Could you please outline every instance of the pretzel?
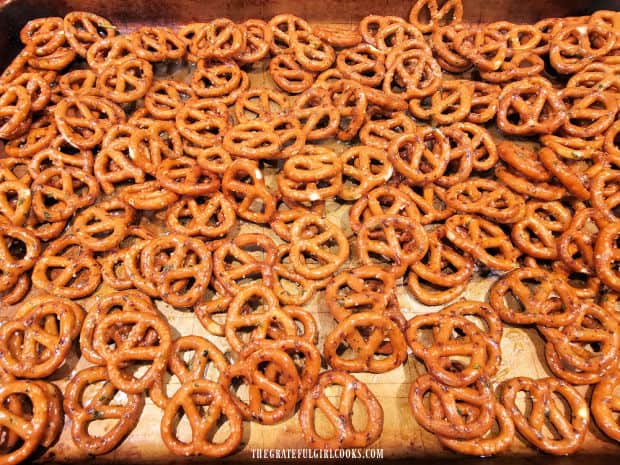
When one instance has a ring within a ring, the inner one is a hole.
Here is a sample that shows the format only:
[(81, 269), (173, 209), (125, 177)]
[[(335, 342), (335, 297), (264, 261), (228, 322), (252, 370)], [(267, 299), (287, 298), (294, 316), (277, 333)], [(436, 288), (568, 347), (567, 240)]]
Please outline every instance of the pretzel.
[(94, 162), (94, 174), (103, 192), (107, 194), (113, 193), (116, 189), (117, 185), (129, 181), (137, 185), (144, 183), (145, 179), (145, 172), (135, 164), (128, 154), (130, 153), (129, 140), (115, 142), (111, 144), (99, 153)]
[[(0, 389), (0, 409), (3, 419), (2, 425), (10, 435), (14, 435), (18, 444), (9, 445), (8, 450), (4, 450), (0, 456), (3, 464), (12, 464), (19, 463), (27, 459), (38, 447), (45, 435), (48, 427), (48, 399), (46, 393), (37, 383), (19, 380), (3, 383)], [(25, 396), (32, 407), (32, 412), (28, 416), (23, 411), (14, 412), (6, 403), (16, 396)]]
[[(132, 208), (124, 204), (118, 200), (111, 200), (88, 208), (79, 214), (75, 219), (73, 226), (77, 239), (88, 248), (94, 251), (106, 251), (118, 246), (125, 236), (129, 224), (133, 221), (135, 213)], [(106, 237), (101, 238), (102, 234)]]
[[(456, 452), (467, 455), (482, 457), (496, 455), (510, 448), (515, 436), (515, 428), (514, 423), (506, 408), (500, 402), (494, 401), (494, 419), (498, 426), (498, 431), (496, 432), (492, 429), (486, 434), (478, 438), (468, 440), (450, 439), (440, 435), (436, 436), (442, 445)], [(437, 396), (431, 395), (432, 413), (435, 419), (441, 419), (441, 408)]]
[[(120, 405), (116, 400), (120, 397), (117, 393), (122, 392), (111, 383), (111, 379), (105, 367), (98, 366), (85, 369), (76, 373), (66, 386), (64, 401), (64, 409), (67, 415), (71, 420), (71, 433), (74, 443), (82, 450), (94, 455), (100, 455), (109, 452), (119, 445), (128, 434), (136, 427), (145, 404), (143, 393), (125, 393), (124, 400)], [(89, 424), (101, 420), (116, 420), (115, 424), (101, 435), (96, 436), (89, 433)], [(90, 387), (95, 385), (104, 382), (95, 392), (88, 392), (92, 397), (85, 396)]]
[[(290, 257), (290, 250), (291, 246), (288, 244), (283, 244), (278, 247), (277, 252), (276, 262), (273, 269), (274, 282), (273, 283), (273, 290), (276, 295), (282, 304), (289, 305), (302, 305), (308, 302), (317, 291), (325, 287), (327, 280), (315, 280), (306, 278), (296, 271), (293, 263)], [(292, 289), (290, 285), (296, 286)]]
[(236, 215), (232, 204), (221, 193), (217, 192), (207, 198), (183, 198), (167, 208), (166, 217), (166, 223), (171, 231), (180, 234), (191, 236), (199, 236), (214, 239), (226, 235), (227, 232), (231, 230), (236, 223)]
[(595, 273), (594, 264), (594, 253), (593, 249), (598, 233), (598, 229), (596, 211), (591, 208), (585, 208), (575, 213), (568, 227), (562, 234), (557, 242), (558, 255), (564, 264), (571, 270), (575, 272), (591, 275)]
[[(400, 328), (391, 320), (387, 317), (375, 312), (358, 312), (341, 321), (335, 329), (327, 335), (324, 348), (324, 354), (327, 361), (334, 369), (350, 372), (360, 372), (383, 373), (399, 367), (406, 359), (406, 344)], [(388, 339), (391, 349), (390, 354), (384, 357), (375, 358), (379, 348), (386, 343)], [(354, 357), (339, 355), (338, 350), (344, 345), (353, 350)], [(364, 342), (363, 347), (354, 347), (349, 341), (350, 337), (361, 337)], [(371, 329), (367, 333), (365, 329)]]
[(429, 245), (427, 254), (418, 261), (411, 264), (407, 282), (409, 290), (417, 300), (426, 305), (438, 305), (448, 303), (463, 293), (468, 284), (473, 273), (474, 262), (467, 254), (461, 254), (445, 243), (446, 232), (445, 228), (441, 227), (427, 234)]
[[(454, 215), (445, 222), (446, 232), (446, 237), (458, 248), (467, 253), (488, 267), (504, 271), (509, 271), (517, 266), (516, 261), (520, 253), (511, 243), (507, 236), (499, 226), (484, 219), (473, 215)], [(497, 249), (499, 254), (488, 252), (488, 250)]]
[(549, 181), (551, 176), (540, 161), (537, 152), (526, 146), (509, 141), (501, 141), (497, 146), (497, 152), (500, 158), (513, 169), (532, 180), (542, 182)]
[(200, 60), (197, 65), (196, 69), (192, 75), (191, 87), (196, 96), (200, 98), (209, 98), (228, 105), (234, 104), (238, 96), (247, 90), (249, 83), (247, 74), (241, 70), (235, 62), (224, 60), (215, 60)]
[[(298, 397), (300, 379), (294, 363), (286, 352), (271, 347), (261, 347), (243, 359), (225, 369), (218, 382), (224, 389), (229, 390), (234, 380), (241, 379), (248, 387), (248, 402), (244, 401), (233, 392), (232, 399), (240, 410), (245, 420), (255, 421), (261, 424), (270, 425), (286, 419), (293, 413)], [(275, 380), (268, 379), (264, 365), (278, 371), (279, 375)], [(265, 408), (264, 404), (268, 404), (269, 408)]]
[(581, 70), (597, 57), (608, 54), (616, 43), (616, 35), (614, 31), (603, 23), (595, 22), (591, 22), (586, 25), (581, 25), (567, 26), (563, 28), (552, 38), (549, 53), (550, 62), (554, 69), (563, 74), (574, 74)]
[(330, 85), (329, 90), (333, 101), (340, 115), (340, 129), (337, 135), (338, 139), (342, 141), (347, 141), (352, 139), (357, 133), (364, 123), (365, 113), (368, 107), (368, 98), (363, 87), (354, 81), (344, 79)]
[(32, 275), (33, 285), (51, 294), (72, 299), (78, 299), (91, 295), (99, 286), (101, 279), (101, 272), (99, 264), (95, 260), (91, 251), (85, 248), (74, 235), (65, 235), (48, 245), (46, 249), (35, 265)]
[(272, 78), (278, 87), (290, 93), (298, 94), (311, 87), (314, 77), (312, 73), (303, 69), (296, 59), (293, 55), (281, 54), (272, 58), (269, 64), (269, 71)]
[[(93, 335), (93, 348), (105, 361), (110, 381), (115, 387), (129, 394), (139, 394), (152, 385), (165, 369), (167, 359), (171, 349), (171, 333), (166, 321), (157, 315), (144, 312), (127, 311), (109, 314), (105, 316), (98, 322)], [(109, 346), (110, 330), (120, 324), (131, 328), (126, 338), (120, 341), (114, 346)], [(148, 362), (148, 370), (138, 378), (133, 374), (127, 373), (126, 366), (129, 361), (141, 361)], [(153, 344), (143, 345), (142, 340), (150, 330), (157, 334), (157, 345)]]
[(311, 27), (305, 20), (297, 16), (289, 14), (280, 14), (271, 18), (269, 25), (273, 34), (270, 46), (271, 52), (275, 55), (288, 54), (293, 52), (293, 46), (295, 43), (298, 32), (311, 32)]
[[(459, 440), (473, 440), (485, 434), (492, 426), (494, 418), (493, 394), (489, 386), (480, 380), (471, 386), (461, 387), (452, 387), (446, 386), (435, 380), (430, 375), (426, 374), (417, 378), (410, 388), (408, 401), (416, 421), (425, 429), (446, 439)], [(430, 404), (430, 410), (425, 404), (424, 400), (427, 394), (434, 400)], [(471, 416), (471, 409), (476, 413)]]
[(404, 19), (398, 16), (388, 16), (370, 15), (365, 17), (360, 21), (359, 26), (363, 41), (376, 47), (377, 43), (376, 37), (380, 29), (394, 23), (405, 23)]
[(422, 128), (411, 134), (406, 134), (392, 141), (388, 147), (388, 157), (397, 172), (405, 176), (407, 180), (413, 184), (423, 185), (432, 182), (441, 176), (446, 169), (449, 162), (449, 146), (446, 137), (440, 132), (432, 128)]
[(424, 33), (428, 33), (432, 32), (441, 26), (450, 25), (454, 25), (460, 23), (463, 13), (463, 6), (461, 0), (449, 0), (444, 2), (433, 0), (419, 0), (414, 3), (409, 15), (409, 22), (415, 25), (418, 29)]
[(238, 62), (243, 64), (254, 63), (263, 59), (269, 54), (270, 48), (269, 48), (273, 35), (271, 29), (267, 23), (259, 19), (248, 19), (240, 25), (245, 31), (245, 38), (246, 42), (244, 50), (239, 52), (234, 58)]
[(354, 29), (337, 25), (314, 25), (312, 29), (313, 34), (330, 45), (337, 48), (350, 48), (360, 44), (363, 40), (361, 34), (356, 26)]
[[(343, 200), (355, 200), (367, 193), (372, 189), (385, 182), (391, 177), (393, 170), (391, 165), (383, 152), (375, 148), (363, 146), (359, 146), (348, 150), (340, 155), (343, 167), (343, 187), (339, 195)], [(348, 183), (348, 179), (352, 179), (351, 185)]]
[[(219, 384), (203, 379), (184, 383), (166, 406), (161, 422), (161, 432), (163, 441), (169, 450), (178, 455), (201, 455), (209, 457), (223, 457), (235, 451), (241, 442), (243, 433), (242, 415), (229, 393)], [(176, 435), (174, 426), (179, 419), (181, 409), (188, 418), (192, 432), (192, 442), (186, 442), (179, 439)], [(225, 417), (230, 429), (225, 440), (217, 443), (211, 438), (218, 429), (218, 422), (221, 417)]]
[(272, 288), (274, 279), (273, 274), (273, 269), (276, 259), (277, 246), (270, 238), (262, 234), (242, 234), (226, 242), (216, 250), (213, 256), (213, 272), (218, 284), (228, 293), (234, 295), (238, 293), (243, 285), (239, 282), (249, 280), (260, 280), (264, 286)]
[(455, 39), (459, 32), (467, 27), (459, 23), (458, 24), (439, 26), (433, 29), (430, 41), (433, 53), (442, 69), (454, 73), (459, 73), (467, 71), (472, 66), (471, 62), (457, 51), (455, 47)]
[(359, 45), (343, 50), (339, 53), (336, 61), (337, 69), (341, 72), (343, 77), (358, 82), (363, 85), (371, 87), (376, 87), (383, 81), (385, 74), (385, 54), (368, 44), (359, 44)]
[(618, 171), (610, 169), (602, 169), (591, 180), (590, 186), (591, 196), (590, 200), (592, 205), (595, 209), (601, 223), (612, 222), (617, 221), (617, 217), (613, 209), (617, 206), (616, 194), (618, 187), (618, 180), (620, 179)]
[(603, 227), (600, 231), (594, 247), (594, 262), (597, 275), (601, 281), (612, 289), (617, 291), (620, 287), (617, 272), (615, 269), (615, 264), (618, 259), (618, 249), (616, 243), (617, 237), (620, 232), (620, 227), (617, 222), (612, 222)]
[(312, 72), (320, 72), (330, 68), (336, 59), (336, 55), (334, 49), (329, 44), (325, 43), (317, 36), (310, 32), (302, 31), (296, 32), (296, 38), (293, 44), (293, 52), (298, 63), (306, 70)]
[(175, 203), (179, 197), (176, 193), (170, 191), (164, 188), (156, 181), (148, 181), (141, 184), (136, 184), (127, 186), (120, 189), (118, 195), (120, 200), (137, 210), (158, 210), (166, 208)]
[(65, 37), (63, 27), (63, 19), (56, 17), (49, 17), (47, 18), (40, 18), (29, 21), (20, 31), (20, 39), (23, 44), (34, 48), (33, 53), (39, 56), (49, 55), (65, 43)]
[[(321, 374), (315, 387), (304, 396), (300, 409), (299, 421), (305, 441), (313, 448), (321, 449), (328, 448), (333, 449), (343, 447), (367, 447), (378, 439), (383, 429), (383, 410), (380, 403), (366, 385), (346, 372), (330, 370)], [(364, 406), (368, 416), (367, 421), (361, 430), (353, 426), (353, 405), (356, 400), (361, 402)], [(335, 433), (327, 437), (319, 434), (316, 429), (316, 412), (318, 408), (327, 418)], [(343, 389), (339, 405), (335, 405), (329, 400), (325, 391), (332, 385), (338, 385)]]
[[(585, 401), (575, 389), (568, 384), (553, 378), (544, 378), (536, 381), (528, 378), (521, 377), (511, 379), (504, 384), (501, 396), (502, 403), (512, 416), (516, 429), (531, 443), (542, 451), (555, 455), (564, 455), (576, 451), (583, 443), (590, 419), (589, 410)], [(532, 409), (525, 415), (515, 403), (518, 392), (527, 392), (532, 403)], [(550, 421), (559, 437), (546, 437), (541, 433), (544, 421)], [(566, 414), (556, 401), (558, 397), (564, 400), (570, 408), (570, 415), (567, 419)]]
[[(567, 110), (558, 92), (554, 90), (546, 79), (539, 77), (531, 77), (505, 85), (500, 95), (497, 116), (497, 125), (504, 132), (508, 134), (519, 135), (550, 134), (566, 123), (568, 117)], [(518, 122), (514, 123), (509, 119), (509, 115), (518, 116)]]
[(403, 44), (412, 40), (417, 40), (422, 41), (424, 39), (418, 28), (413, 25), (409, 24), (404, 21), (398, 21), (396, 22), (392, 22), (379, 28), (375, 37), (377, 48), (385, 53), (389, 53)]
[(604, 92), (592, 93), (591, 89), (571, 87), (567, 87), (561, 91), (560, 96), (564, 102), (568, 110), (568, 117), (566, 122), (562, 128), (564, 132), (571, 136), (584, 138), (588, 138), (600, 135), (604, 132), (613, 124), (617, 109), (616, 104), (616, 98), (609, 92)]
[[(429, 373), (438, 381), (454, 387), (464, 387), (494, 373), (499, 361), (497, 343), (493, 340), (477, 326), (462, 316), (452, 313), (437, 313), (417, 316), (408, 321), (406, 332), (407, 343), (416, 357), (422, 359)], [(421, 335), (424, 328), (432, 328), (433, 338), (431, 344), (426, 344)]]
[[(491, 305), (498, 313), (503, 321), (515, 324), (536, 324), (551, 327), (560, 327), (568, 325), (576, 319), (583, 309), (576, 297), (575, 293), (564, 279), (541, 268), (524, 267), (515, 270), (504, 276), (493, 285), (490, 292), (489, 301)], [(510, 307), (506, 299), (509, 294), (513, 295), (520, 305), (520, 310)]]
[(41, 245), (38, 239), (31, 232), (24, 228), (6, 224), (0, 223), (0, 291), (5, 291), (9, 289), (17, 282), (19, 275), (33, 268), (38, 259), (41, 252)]
[(359, 135), (360, 140), (363, 144), (383, 150), (387, 149), (391, 141), (397, 138), (403, 133), (411, 133), (415, 131), (415, 125), (411, 119), (405, 114), (401, 112), (396, 112), (383, 119), (371, 120), (366, 122), (360, 130)]
[(214, 174), (202, 169), (194, 159), (187, 157), (182, 157), (174, 159), (167, 159), (163, 160), (157, 169), (156, 176), (162, 187), (180, 195), (187, 195), (193, 197), (207, 195), (213, 193), (219, 189), (220, 183), (219, 178)]
[[(309, 214), (296, 220), (291, 227), (291, 235), (292, 245), (290, 251), (290, 258), (296, 272), (308, 279), (323, 279), (334, 273), (349, 257), (349, 245), (345, 235), (338, 227), (314, 214)], [(328, 242), (336, 242), (337, 250), (333, 251), (327, 250)], [(314, 265), (306, 260), (311, 257), (319, 263)]]
[(417, 98), (422, 98), (431, 95), (440, 88), (442, 81), (441, 69), (435, 60), (430, 55), (423, 51), (411, 50), (399, 54), (395, 60), (387, 70), (383, 83), (383, 91), (388, 95), (395, 94), (406, 99)]
[(217, 18), (208, 23), (201, 24), (197, 30), (189, 45), (189, 51), (194, 55), (200, 58), (205, 58), (226, 59), (234, 57), (245, 49), (245, 36), (243, 30), (237, 25), (228, 19), (224, 18)]
[[(281, 172), (277, 177), (278, 187), (281, 193), (287, 198), (298, 202), (317, 201), (325, 199), (341, 193), (342, 183), (343, 160), (330, 150), (316, 146), (305, 146), (302, 153), (293, 156), (286, 160)], [(322, 183), (325, 187), (319, 187)]]
[[(227, 200), (233, 203), (236, 212), (238, 216), (246, 220), (258, 223), (268, 223), (274, 215), (276, 206), (274, 198), (270, 191), (266, 188), (262, 173), (259, 168), (257, 163), (251, 160), (237, 159), (228, 167), (222, 179), (222, 192)], [(261, 204), (260, 211), (253, 206), (258, 200)]]
[[(543, 327), (539, 328), (546, 340), (551, 344), (561, 363), (567, 368), (584, 373), (604, 374), (615, 368), (614, 364), (620, 345), (620, 337), (616, 332), (618, 324), (614, 316), (606, 310), (592, 303), (584, 304), (585, 308), (572, 323), (560, 329)], [(596, 344), (598, 349), (594, 352), (590, 352), (586, 346), (588, 344)]]
[[(0, 363), (5, 370), (17, 377), (32, 379), (45, 378), (55, 372), (63, 363), (72, 345), (72, 340), (76, 333), (76, 314), (74, 308), (61, 299), (43, 299), (38, 306), (27, 306), (28, 312), (15, 319), (5, 323), (0, 328), (0, 350), (4, 354)], [(48, 328), (45, 321), (50, 318), (58, 320), (57, 328)]]
[(570, 211), (559, 202), (550, 202), (528, 201), (526, 205), (525, 218), (517, 222), (513, 227), (511, 234), (513, 243), (523, 252), (529, 256), (537, 258), (554, 260), (558, 257), (559, 245), (559, 235), (569, 228), (571, 217)]
[(33, 156), (37, 153), (50, 145), (52, 140), (58, 135), (54, 120), (48, 114), (38, 119), (33, 121), (28, 131), (23, 135), (6, 142), (4, 149), (8, 157), (29, 157)]
[(184, 42), (169, 28), (161, 27), (153, 27), (143, 26), (133, 33), (133, 39), (135, 46), (135, 52), (138, 57), (151, 62), (161, 62), (167, 60), (177, 60), (183, 57), (186, 51)]
[(320, 202), (302, 203), (293, 201), (287, 198), (282, 197), (277, 200), (277, 210), (270, 224), (272, 231), (282, 239), (287, 242), (291, 242), (290, 232), (290, 228), (294, 221), (303, 216), (309, 213), (315, 213), (324, 217), (325, 209), (325, 202)]
[(522, 197), (513, 193), (502, 185), (494, 181), (482, 178), (472, 178), (453, 186), (446, 192), (446, 202), (449, 207), (466, 213), (479, 214), (500, 223), (510, 223), (519, 221), (525, 214), (525, 202)]
[(233, 127), (224, 137), (223, 144), (223, 148), (234, 156), (257, 160), (264, 159), (277, 159), (281, 157), (281, 148), (282, 142), (269, 122), (255, 120), (246, 123), (242, 123)]
[(106, 19), (93, 13), (76, 11), (67, 14), (63, 20), (63, 30), (67, 41), (76, 53), (82, 57), (86, 57), (88, 49), (92, 44), (103, 38), (116, 36), (117, 31), (116, 27)]
[(158, 80), (151, 85), (145, 95), (144, 104), (150, 114), (160, 119), (169, 120), (174, 120), (177, 113), (183, 106), (185, 102), (194, 96), (193, 90), (186, 84), (171, 80)]
[(228, 130), (229, 124), (227, 107), (220, 102), (204, 99), (189, 99), (176, 115), (176, 127), (183, 138), (195, 146), (205, 148), (209, 148), (219, 144), (223, 138), (224, 133)]
[(98, 92), (101, 96), (119, 104), (132, 102), (145, 96), (152, 82), (153, 78), (153, 72), (151, 64), (144, 59), (128, 57), (118, 61), (112, 66), (105, 68), (99, 75), (97, 81), (97, 88)]
[(594, 389), (590, 406), (592, 415), (598, 427), (610, 438), (617, 440), (620, 436), (618, 424), (616, 419), (616, 415), (619, 409), (618, 406), (617, 395), (615, 392), (618, 385), (618, 379), (619, 373), (616, 371), (607, 375), (598, 383)]
[(295, 117), (302, 124), (304, 132), (308, 141), (321, 140), (334, 135), (337, 133), (340, 121), (340, 115), (338, 111), (331, 100), (328, 90), (318, 87), (313, 87), (303, 92), (295, 101), (293, 108), (293, 113)]
[[(136, 290), (122, 290), (122, 291), (97, 298), (91, 307), (90, 307), (79, 332), (79, 338), (80, 350), (85, 359), (94, 364), (103, 365), (107, 362), (95, 350), (93, 346), (93, 338), (95, 330), (102, 318), (109, 314), (117, 312), (142, 312), (154, 314), (156, 313), (154, 305), (148, 296)], [(113, 333), (115, 338), (122, 338), (123, 332), (120, 326)]]
[(28, 128), (32, 101), (28, 91), (24, 86), (0, 85), (0, 116), (2, 123), (0, 126), (0, 138), (8, 139), (20, 136)]
[(31, 99), (31, 111), (34, 112), (44, 110), (50, 101), (52, 92), (50, 84), (47, 82), (42, 74), (34, 72), (25, 72), (10, 82), (12, 86), (22, 86), (29, 92)]
[(284, 113), (289, 110), (290, 104), (283, 94), (277, 91), (266, 88), (254, 88), (246, 91), (236, 100), (234, 111), (235, 117), (238, 123), (246, 123), (258, 119), (268, 120), (273, 116), (277, 114)]
[[(224, 355), (217, 347), (207, 340), (199, 336), (191, 336), (178, 337), (173, 343), (167, 366), (169, 372), (175, 376), (182, 385), (194, 381), (208, 379), (213, 380), (222, 373), (229, 364)], [(154, 384), (149, 390), (149, 395), (155, 404), (165, 410), (171, 399), (166, 393), (164, 377), (157, 379)], [(193, 352), (192, 358), (186, 361), (183, 354)]]

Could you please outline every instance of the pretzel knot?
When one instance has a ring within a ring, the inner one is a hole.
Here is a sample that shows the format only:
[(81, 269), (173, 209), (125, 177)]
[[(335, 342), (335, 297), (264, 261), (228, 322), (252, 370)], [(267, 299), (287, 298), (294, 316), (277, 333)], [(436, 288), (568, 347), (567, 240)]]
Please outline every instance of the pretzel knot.
[(617, 414), (620, 410), (620, 404), (616, 390), (617, 386), (620, 381), (620, 374), (616, 371), (602, 378), (593, 391), (591, 403), (591, 412), (597, 424), (606, 435), (615, 440), (619, 440), (620, 436), (620, 427), (616, 419)]
[[(321, 374), (315, 387), (305, 395), (301, 404), (299, 420), (304, 438), (310, 446), (318, 449), (348, 447), (367, 447), (378, 439), (382, 431), (384, 418), (382, 406), (366, 385), (349, 374), (341, 371), (328, 371)], [(315, 420), (317, 408), (327, 418), (335, 432), (330, 436), (326, 437), (318, 433)], [(363, 427), (354, 427), (354, 418), (353, 406), (356, 400), (362, 403), (367, 413), (367, 420)], [(335, 405), (328, 397), (327, 391), (334, 385), (340, 386), (342, 390), (339, 404)]]
[(617, 264), (620, 260), (620, 250), (617, 245), (617, 239), (620, 235), (620, 223), (614, 222), (607, 225), (600, 231), (594, 247), (594, 258), (597, 274), (601, 281), (614, 290), (620, 290), (620, 277), (616, 268)]
[[(254, 421), (268, 425), (284, 420), (292, 414), (297, 403), (300, 386), (300, 379), (295, 365), (287, 353), (274, 348), (265, 347), (254, 351), (245, 358), (228, 367), (221, 376), (219, 382), (228, 391), (236, 380), (240, 380), (248, 386), (248, 402), (233, 394), (233, 401), (241, 411), (244, 419)], [(267, 367), (274, 366), (280, 376), (272, 380), (266, 373)]]
[[(76, 445), (82, 450), (94, 455), (99, 455), (107, 453), (119, 445), (122, 441), (137, 425), (145, 403), (144, 393), (124, 393), (125, 401), (119, 403), (117, 393), (122, 392), (110, 382), (110, 378), (105, 367), (97, 366), (79, 371), (67, 384), (64, 401), (64, 409), (67, 415), (71, 420), (71, 434)], [(89, 433), (89, 425), (94, 422), (115, 420), (113, 426), (106, 429), (105, 433), (96, 436)]]
[(459, 23), (462, 19), (463, 13), (463, 5), (461, 0), (417, 0), (413, 5), (409, 15), (409, 21), (424, 33), (429, 33), (434, 31), (441, 26), (452, 26)]
[[(590, 422), (590, 416), (587, 404), (578, 392), (570, 385), (554, 378), (546, 378), (535, 380), (529, 378), (521, 377), (509, 380), (503, 387), (501, 398), (502, 403), (512, 416), (517, 430), (530, 442), (542, 451), (555, 455), (565, 455), (576, 451), (583, 442)], [(526, 413), (520, 410), (516, 403), (517, 394), (521, 392), (526, 393), (532, 406), (531, 410)], [(548, 420), (557, 432), (557, 436), (546, 436), (542, 433), (543, 425)], [(570, 412), (565, 412), (564, 404), (568, 406)]]

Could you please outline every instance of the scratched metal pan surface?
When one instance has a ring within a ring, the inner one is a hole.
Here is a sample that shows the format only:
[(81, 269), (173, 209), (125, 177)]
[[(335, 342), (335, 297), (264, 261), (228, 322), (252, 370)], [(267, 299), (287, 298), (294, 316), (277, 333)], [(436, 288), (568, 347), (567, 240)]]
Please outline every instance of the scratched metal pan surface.
[[(0, 70), (4, 68), (20, 49), (19, 31), (26, 22), (34, 18), (48, 16), (62, 16), (72, 10), (92, 11), (108, 18), (124, 32), (145, 24), (173, 26), (225, 16), (238, 21), (253, 18), (267, 19), (279, 13), (293, 13), (316, 23), (351, 25), (370, 14), (407, 16), (412, 0), (323, 0), (319, 2), (299, 0), (230, 0), (224, 1), (170, 0), (0, 0)], [(472, 464), (480, 459), (468, 459), (445, 450), (433, 435), (422, 429), (414, 420), (407, 402), (407, 396), (411, 382), (425, 370), (410, 356), (409, 361), (398, 369), (384, 374), (357, 374), (370, 388), (382, 403), (386, 419), (382, 436), (372, 447), (383, 449), (385, 458), (409, 461), (444, 463), (449, 460)], [(493, 21), (503, 19), (515, 22), (533, 22), (541, 18), (583, 15), (598, 9), (620, 9), (620, 0), (464, 0), (465, 21), (473, 23)], [(117, 449), (106, 455), (97, 458), (95, 463), (158, 463), (173, 464), (203, 462), (205, 458), (181, 458), (171, 455), (160, 439), (159, 428), (162, 411), (147, 398), (147, 404), (137, 427)], [(503, 363), (493, 383), (517, 376), (545, 377), (550, 374), (543, 361), (543, 341), (535, 330), (506, 326), (502, 343)], [(485, 463), (520, 464), (564, 463), (593, 465), (615, 463), (620, 459), (620, 448), (592, 426), (584, 445), (577, 455), (566, 458), (554, 458), (540, 454), (517, 438), (508, 454), (492, 459), (485, 459)], [(251, 448), (305, 448), (297, 417), (273, 426), (245, 423), (244, 449), (223, 461), (238, 462), (251, 461)], [(66, 425), (58, 444), (33, 460), (37, 463), (93, 463), (93, 459), (74, 446)], [(196, 334), (206, 337), (221, 347), (227, 347), (224, 339), (211, 336), (191, 313), (180, 312), (160, 303), (159, 308), (179, 335)], [(320, 330), (320, 349), (326, 334), (335, 326), (320, 293), (307, 306), (316, 316)], [(485, 301), (491, 284), (497, 277), (475, 276), (463, 297), (468, 299)], [(406, 318), (438, 310), (417, 303), (401, 285), (398, 296)], [(86, 362), (75, 355), (52, 380), (63, 388), (72, 372), (87, 367)], [(347, 208), (332, 201), (327, 210), (330, 220), (348, 230)], [(258, 66), (251, 73), (252, 86), (273, 86), (263, 67)], [(245, 232), (264, 232), (275, 236), (261, 227), (241, 222), (233, 234)], [(95, 295), (80, 302), (86, 309), (96, 296), (115, 292), (103, 284)], [(11, 316), (15, 308), (0, 308), (0, 316)], [(273, 182), (273, 173), (266, 173), (267, 183)], [(182, 71), (175, 78), (187, 78)], [(345, 150), (336, 146), (337, 151)]]

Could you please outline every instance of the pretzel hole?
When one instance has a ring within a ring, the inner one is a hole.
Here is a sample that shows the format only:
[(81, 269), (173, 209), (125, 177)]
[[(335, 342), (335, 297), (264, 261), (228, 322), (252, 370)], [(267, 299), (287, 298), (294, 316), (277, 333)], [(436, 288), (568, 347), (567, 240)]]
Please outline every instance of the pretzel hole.
[(27, 245), (21, 240), (17, 238), (11, 238), (8, 242), (8, 247), (11, 257), (17, 260), (20, 260), (26, 257), (27, 251)]
[(515, 397), (515, 404), (519, 410), (525, 418), (530, 418), (533, 408), (533, 400), (531, 394), (527, 391), (518, 391)]
[[(336, 429), (332, 423), (321, 409), (315, 407), (314, 412), (314, 423), (313, 428), (314, 432), (319, 438), (328, 440), (329, 439), (337, 437), (340, 433)], [(332, 404), (336, 405), (332, 399), (328, 398)]]

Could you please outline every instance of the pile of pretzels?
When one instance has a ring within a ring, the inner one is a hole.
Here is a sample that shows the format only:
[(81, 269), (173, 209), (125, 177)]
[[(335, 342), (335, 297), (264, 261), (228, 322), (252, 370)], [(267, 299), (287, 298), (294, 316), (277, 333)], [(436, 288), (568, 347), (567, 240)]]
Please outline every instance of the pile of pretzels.
[[(542, 452), (557, 455), (573, 454), (584, 442), (592, 416), (602, 433), (620, 442), (619, 348), (620, 240), (620, 12), (598, 11), (590, 16), (544, 19), (535, 24), (464, 24), (462, 0), (416, 0), (408, 18), (371, 15), (352, 27), (312, 25), (291, 13), (239, 23), (223, 18), (178, 27), (145, 26), (123, 34), (107, 19), (86, 11), (32, 20), (21, 29), (22, 50), (0, 77), (0, 465), (14, 465), (55, 444), (65, 424), (77, 449), (95, 456), (112, 452), (138, 425), (147, 396), (161, 409), (161, 438), (172, 454), (222, 457), (239, 452), (248, 421), (270, 426), (298, 415), (304, 441), (312, 448), (364, 448), (381, 439), (384, 413), (379, 398), (353, 374), (365, 372), (381, 376), (415, 357), (427, 371), (412, 382), (407, 413), (451, 451), (480, 456), (509, 453), (517, 435)], [(511, 378), (496, 393), (503, 325), (535, 327), (542, 336), (548, 379)], [(212, 336), (176, 335), (161, 308), (190, 312)], [(486, 303), (462, 299), (469, 283), (478, 276), (496, 276)], [(403, 291), (430, 309), (408, 321), (398, 301)], [(53, 381), (79, 356), (89, 367), (71, 373), (62, 393)], [(327, 333), (316, 321), (318, 308), (329, 310), (335, 327)], [(178, 433), (180, 418), (187, 417), (192, 440)], [(575, 386), (595, 386), (590, 400)], [(103, 420), (110, 424), (100, 433), (89, 426)], [(357, 418), (356, 403), (364, 405), (365, 417)], [(319, 426), (317, 411), (332, 431)]]

